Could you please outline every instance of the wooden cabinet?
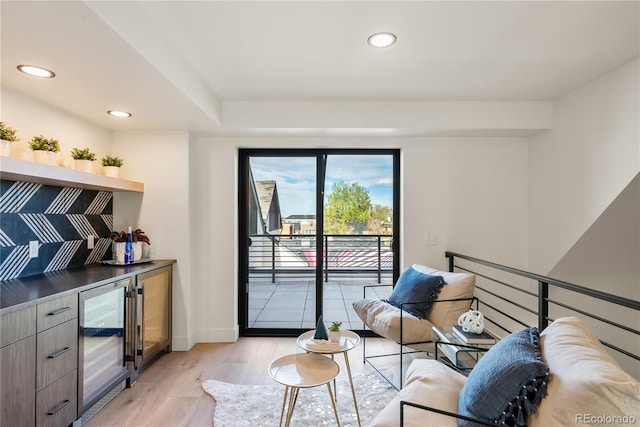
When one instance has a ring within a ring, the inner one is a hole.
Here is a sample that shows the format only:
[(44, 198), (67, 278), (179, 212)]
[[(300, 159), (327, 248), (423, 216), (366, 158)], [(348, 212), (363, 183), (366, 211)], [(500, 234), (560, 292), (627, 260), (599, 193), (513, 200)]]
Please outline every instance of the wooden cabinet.
[(0, 316), (0, 426), (37, 426), (64, 427), (74, 422), (77, 417), (77, 358), (78, 332), (78, 295), (73, 294)]
[[(107, 319), (119, 318), (122, 324), (108, 323), (122, 342), (113, 346), (113, 340), (102, 329), (106, 325), (100, 321), (89, 326), (103, 339), (94, 341), (108, 341), (108, 345), (96, 349), (98, 356), (90, 360), (103, 368), (109, 364), (118, 366), (119, 382), (136, 378), (130, 372), (135, 370), (136, 375), (162, 351), (171, 352), (172, 266), (165, 264), (159, 267), (146, 268), (138, 273), (115, 277), (112, 283), (82, 290), (63, 296), (48, 296), (24, 306), (4, 308), (0, 315), (0, 426), (39, 427), (65, 427), (77, 421), (79, 416), (96, 402), (88, 402), (86, 409), (78, 393), (86, 390), (87, 385), (97, 384), (96, 389), (104, 385), (104, 378), (94, 378), (90, 375), (100, 376), (100, 368), (89, 373), (79, 366), (79, 353), (84, 354), (88, 347), (80, 346), (79, 336), (80, 324), (88, 322), (86, 316), (79, 316), (80, 296), (108, 286), (115, 286), (124, 280), (137, 286), (122, 287), (122, 300), (105, 312)], [(101, 357), (106, 357), (110, 362), (102, 362)]]
[(61, 427), (71, 424), (77, 417), (77, 372), (78, 350), (78, 294), (73, 294), (37, 305), (36, 372), (35, 400), (36, 426)]
[(0, 316), (0, 426), (35, 426), (34, 412), (35, 402), (35, 391), (36, 365), (35, 361), (36, 341), (36, 311), (35, 306)]

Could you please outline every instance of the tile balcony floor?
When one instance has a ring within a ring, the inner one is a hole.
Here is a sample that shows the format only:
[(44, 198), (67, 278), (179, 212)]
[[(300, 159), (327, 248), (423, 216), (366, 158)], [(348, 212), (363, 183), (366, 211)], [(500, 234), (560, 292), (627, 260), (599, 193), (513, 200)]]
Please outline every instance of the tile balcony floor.
[[(289, 280), (272, 283), (268, 281), (252, 280), (249, 285), (249, 328), (315, 328), (317, 320), (315, 313), (315, 285), (313, 281), (305, 280)], [(323, 316), (326, 326), (335, 321), (343, 322), (342, 327), (346, 329), (362, 329), (362, 322), (358, 317), (352, 307), (353, 302), (363, 297), (363, 286), (368, 285), (378, 285), (376, 280), (361, 280), (348, 278), (343, 280), (334, 280), (323, 283), (324, 312)], [(391, 287), (369, 288), (367, 292), (367, 298), (387, 298), (390, 292)], [(383, 279), (381, 284), (391, 284), (391, 279)]]

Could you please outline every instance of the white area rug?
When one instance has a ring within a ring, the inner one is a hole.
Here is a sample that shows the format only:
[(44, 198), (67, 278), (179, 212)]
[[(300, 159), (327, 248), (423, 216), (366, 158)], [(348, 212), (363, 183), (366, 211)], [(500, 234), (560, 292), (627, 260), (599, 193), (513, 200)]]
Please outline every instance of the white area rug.
[[(216, 405), (213, 423), (214, 427), (257, 427), (278, 426), (284, 393), (284, 386), (274, 385), (237, 385), (214, 380), (207, 380), (202, 383), (202, 388), (216, 400)], [(389, 384), (375, 373), (354, 373), (353, 378), (362, 425), (366, 426), (397, 393)], [(300, 390), (293, 415), (291, 425), (296, 427), (303, 426), (336, 426), (335, 420), (326, 385), (312, 388)], [(348, 378), (341, 372), (337, 378), (337, 407), (341, 426), (357, 426), (357, 420)]]

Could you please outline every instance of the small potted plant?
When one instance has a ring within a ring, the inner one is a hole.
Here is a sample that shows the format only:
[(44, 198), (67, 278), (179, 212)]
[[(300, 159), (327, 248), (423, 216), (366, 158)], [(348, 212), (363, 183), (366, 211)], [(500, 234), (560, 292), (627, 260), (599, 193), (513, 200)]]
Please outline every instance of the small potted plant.
[(41, 135), (32, 138), (29, 144), (30, 149), (34, 152), (35, 160), (40, 163), (55, 165), (56, 154), (60, 149), (59, 141), (53, 138), (47, 138)]
[(80, 171), (87, 172), (92, 172), (93, 165), (93, 161), (95, 161), (96, 157), (95, 153), (91, 152), (89, 148), (87, 147), (83, 149), (73, 148), (71, 152), (71, 155), (74, 160), (75, 169)]
[(333, 322), (329, 328), (328, 329), (329, 340), (333, 342), (339, 342), (341, 334), (340, 333), (340, 327), (342, 324), (342, 322)]
[(0, 138), (1, 146), (0, 144), (1, 149), (0, 153), (4, 156), (10, 156), (10, 151), (11, 143), (20, 140), (16, 135), (16, 130), (10, 127), (6, 126), (4, 122), (0, 122)]
[[(127, 233), (123, 231), (118, 232), (114, 230), (110, 235), (110, 237), (113, 241), (112, 249), (113, 259), (120, 263), (124, 263), (124, 259), (125, 243), (127, 239)], [(144, 243), (150, 246), (150, 241), (146, 233), (139, 228), (131, 232), (134, 244), (134, 261), (138, 261), (144, 257), (146, 250)]]
[(103, 165), (104, 175), (117, 178), (119, 177), (119, 170), (123, 163), (123, 159), (115, 156), (105, 155), (101, 160)]

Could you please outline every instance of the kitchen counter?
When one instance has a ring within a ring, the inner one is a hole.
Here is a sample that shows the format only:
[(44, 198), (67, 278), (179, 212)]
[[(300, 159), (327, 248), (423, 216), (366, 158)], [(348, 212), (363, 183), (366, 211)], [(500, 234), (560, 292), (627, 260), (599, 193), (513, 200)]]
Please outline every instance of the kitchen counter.
[(129, 265), (114, 265), (92, 264), (81, 267), (56, 271), (15, 279), (0, 281), (0, 314), (4, 314), (66, 295), (81, 292), (116, 280), (120, 280), (168, 265), (174, 264), (176, 260), (168, 259), (166, 260), (156, 260), (144, 263)]

